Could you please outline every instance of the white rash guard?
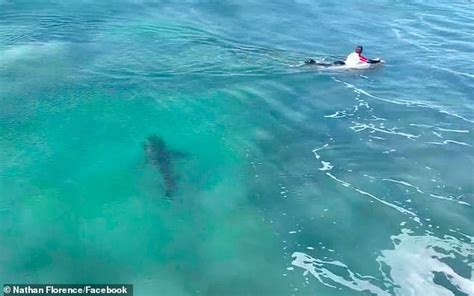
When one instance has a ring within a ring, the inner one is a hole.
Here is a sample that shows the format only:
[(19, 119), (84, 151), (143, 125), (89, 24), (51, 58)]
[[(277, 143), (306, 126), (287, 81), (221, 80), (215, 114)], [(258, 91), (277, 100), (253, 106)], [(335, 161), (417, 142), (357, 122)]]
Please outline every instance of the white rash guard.
[(355, 52), (354, 52), (350, 54), (346, 57), (345, 64), (349, 67), (355, 67), (359, 65), (364, 64), (366, 63), (368, 59)]

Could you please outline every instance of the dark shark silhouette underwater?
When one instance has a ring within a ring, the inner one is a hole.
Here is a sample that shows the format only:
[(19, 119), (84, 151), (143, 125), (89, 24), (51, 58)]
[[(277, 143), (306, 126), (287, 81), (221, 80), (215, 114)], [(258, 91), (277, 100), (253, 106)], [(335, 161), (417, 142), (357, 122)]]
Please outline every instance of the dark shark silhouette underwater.
[(154, 135), (148, 137), (145, 141), (144, 146), (146, 158), (148, 163), (156, 167), (159, 171), (162, 176), (164, 184), (165, 190), (165, 197), (171, 199), (176, 192), (177, 188), (177, 177), (174, 171), (174, 161), (179, 158), (186, 156), (186, 154), (180, 152), (174, 151), (168, 149), (164, 140), (158, 136)]

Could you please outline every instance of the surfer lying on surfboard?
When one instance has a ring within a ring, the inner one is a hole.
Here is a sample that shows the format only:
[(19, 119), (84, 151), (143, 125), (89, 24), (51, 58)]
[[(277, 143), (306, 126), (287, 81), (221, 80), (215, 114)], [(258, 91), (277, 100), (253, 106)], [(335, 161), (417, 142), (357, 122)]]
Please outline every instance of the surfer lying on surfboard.
[(305, 64), (309, 65), (313, 65), (327, 67), (340, 66), (344, 66), (348, 68), (362, 69), (369, 68), (371, 64), (375, 64), (383, 62), (381, 59), (368, 59), (362, 55), (363, 47), (359, 45), (356, 47), (354, 52), (350, 53), (347, 57), (345, 61), (336, 61), (331, 63), (319, 62), (312, 59), (305, 60)]

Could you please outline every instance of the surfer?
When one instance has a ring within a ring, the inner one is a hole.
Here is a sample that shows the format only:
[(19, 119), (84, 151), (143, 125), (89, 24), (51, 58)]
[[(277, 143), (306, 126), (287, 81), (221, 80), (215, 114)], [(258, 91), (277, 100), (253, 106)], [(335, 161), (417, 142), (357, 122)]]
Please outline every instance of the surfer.
[(354, 67), (363, 64), (367, 63), (371, 64), (380, 62), (380, 59), (369, 59), (362, 55), (363, 50), (363, 46), (358, 45), (355, 49), (355, 51), (347, 56), (346, 60), (345, 60), (344, 64), (350, 67)]
[(356, 47), (354, 52), (350, 53), (347, 57), (345, 61), (337, 61), (330, 63), (316, 61), (313, 59), (309, 59), (304, 62), (308, 65), (313, 65), (325, 67), (341, 66), (345, 66), (349, 68), (365, 68), (364, 65), (380, 63), (382, 61), (379, 59), (369, 59), (362, 55), (363, 47), (359, 45)]

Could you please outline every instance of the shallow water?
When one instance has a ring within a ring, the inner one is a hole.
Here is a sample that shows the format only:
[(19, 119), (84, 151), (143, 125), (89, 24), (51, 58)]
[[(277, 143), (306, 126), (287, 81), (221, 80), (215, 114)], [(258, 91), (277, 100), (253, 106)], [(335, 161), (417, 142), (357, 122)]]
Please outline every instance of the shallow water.
[[(354, 1), (291, 1), (286, 3), (253, 1), (106, 1), (0, 1), (0, 282), (26, 283), (134, 283), (136, 295), (474, 295), (474, 146), (474, 67), (472, 63), (474, 10), (472, 1), (380, 1), (362, 6)], [(295, 66), (308, 57), (330, 60), (343, 57), (361, 42), (370, 57), (382, 56), (387, 62), (383, 68), (361, 72), (320, 71)], [(143, 144), (149, 135), (161, 136), (170, 152), (171, 174), (178, 188), (171, 198), (165, 198), (166, 185), (161, 170), (147, 159)]]

